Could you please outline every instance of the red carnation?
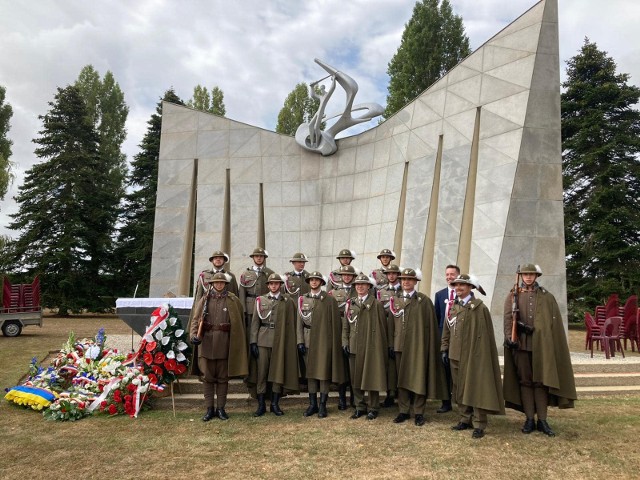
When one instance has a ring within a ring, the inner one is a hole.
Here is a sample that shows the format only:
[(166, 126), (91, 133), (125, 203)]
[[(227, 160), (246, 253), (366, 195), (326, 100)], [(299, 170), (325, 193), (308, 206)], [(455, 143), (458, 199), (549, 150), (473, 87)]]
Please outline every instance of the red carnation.
[(143, 360), (146, 365), (151, 365), (153, 362), (153, 355), (150, 353), (145, 353), (143, 357)]
[(109, 405), (108, 411), (110, 415), (115, 415), (117, 412), (117, 408), (114, 404), (110, 404), (112, 405)]
[(108, 402), (103, 400), (100, 405), (100, 407), (103, 411), (104, 409), (105, 407), (106, 409), (107, 404), (107, 403)]
[(135, 385), (132, 383), (131, 383), (127, 385), (127, 390), (131, 392), (134, 392), (136, 389), (136, 385)]
[(132, 397), (133, 399), (132, 395), (125, 395), (124, 397), (125, 403), (131, 403), (132, 401)]
[(162, 364), (165, 360), (165, 356), (164, 353), (160, 352), (157, 352), (154, 357), (154, 363), (158, 364)]
[(119, 390), (115, 390), (114, 395), (114, 399), (116, 402), (120, 403), (122, 402), (122, 398), (121, 391)]

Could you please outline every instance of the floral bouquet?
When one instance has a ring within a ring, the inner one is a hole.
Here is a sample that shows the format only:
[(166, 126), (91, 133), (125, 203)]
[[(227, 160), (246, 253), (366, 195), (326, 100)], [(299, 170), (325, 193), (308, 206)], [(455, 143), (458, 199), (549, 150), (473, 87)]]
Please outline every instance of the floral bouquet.
[(75, 421), (80, 419), (88, 414), (86, 408), (88, 405), (89, 397), (81, 393), (73, 393), (63, 392), (49, 407), (49, 408), (43, 411), (43, 417), (49, 420), (66, 421)]
[(112, 378), (103, 388), (102, 394), (87, 407), (90, 412), (99, 409), (99, 411), (113, 416), (119, 414), (126, 414), (132, 417), (136, 417), (141, 409), (147, 404), (149, 391), (151, 387), (149, 377), (143, 373), (141, 369), (133, 367), (128, 367), (124, 374)]

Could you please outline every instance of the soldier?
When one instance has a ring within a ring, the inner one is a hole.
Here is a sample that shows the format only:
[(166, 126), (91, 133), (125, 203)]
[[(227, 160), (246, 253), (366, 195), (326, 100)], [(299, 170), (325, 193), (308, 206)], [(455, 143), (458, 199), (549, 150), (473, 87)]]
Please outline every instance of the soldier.
[[(310, 287), (310, 291), (299, 298), (298, 307), (297, 332), (298, 349), (305, 359), (309, 394), (309, 406), (303, 415), (307, 417), (317, 413), (319, 418), (325, 418), (327, 414), (327, 402), (330, 383), (340, 384), (344, 383), (344, 365), (341, 344), (341, 321), (337, 302), (333, 297), (321, 290), (321, 286), (327, 284), (320, 272), (313, 270), (306, 279)], [(318, 406), (317, 392), (320, 392), (320, 406)]]
[(268, 253), (264, 248), (256, 247), (251, 255), (254, 265), (246, 268), (240, 276), (239, 297), (245, 312), (245, 328), (249, 333), (257, 296), (268, 293), (267, 281), (268, 277), (274, 272), (266, 266), (266, 260), (268, 257)]
[[(505, 362), (504, 369), (504, 394), (506, 406), (525, 412), (526, 419), (521, 431), (527, 435), (536, 429), (549, 436), (556, 436), (547, 422), (547, 405), (557, 406), (561, 408), (572, 408), (577, 397), (570, 355), (564, 328), (559, 308), (554, 296), (536, 281), (543, 273), (538, 265), (526, 264), (517, 269), (517, 279), (516, 284), (507, 297), (504, 308)], [(516, 321), (516, 339), (512, 338), (512, 323)], [(533, 416), (537, 414), (537, 425)]]
[[(248, 383), (255, 383), (258, 402), (258, 407), (253, 416), (258, 417), (266, 413), (265, 398), (269, 386), (272, 393), (270, 411), (279, 417), (285, 413), (279, 408), (279, 401), (284, 390), (288, 393), (298, 393), (298, 375), (296, 333), (296, 307), (292, 299), (280, 293), (281, 286), (284, 282), (278, 274), (272, 273), (268, 279), (269, 294), (257, 297), (251, 326), (250, 337), (251, 368)], [(251, 372), (256, 372), (252, 377)]]
[(437, 345), (437, 324), (433, 304), (427, 296), (414, 290), (420, 278), (414, 269), (405, 268), (400, 276), (403, 292), (401, 297), (391, 297), (390, 310), (394, 318), (388, 341), (393, 347), (397, 368), (399, 413), (393, 421), (398, 424), (410, 419), (410, 404), (411, 392), (414, 397), (415, 426), (423, 426), (426, 422), (424, 414), (427, 397), (441, 399), (445, 394), (446, 385), (443, 368), (438, 358)]
[[(356, 277), (356, 272), (353, 266), (349, 265), (344, 265), (339, 268), (338, 273), (340, 280), (336, 287), (327, 293), (336, 299), (340, 312), (342, 328), (346, 322), (345, 315), (347, 301), (352, 298), (358, 295), (353, 287), (353, 282)], [(338, 403), (338, 409), (342, 411), (347, 409), (346, 392), (350, 388), (350, 402), (351, 406), (355, 406), (353, 392), (351, 388), (350, 375), (348, 361), (348, 355), (345, 354), (344, 365), (345, 371), (344, 376), (346, 381), (338, 387), (339, 398)]]
[(305, 264), (309, 261), (304, 253), (295, 253), (290, 260), (293, 266), (293, 270), (285, 273), (284, 283), (285, 291), (294, 301), (297, 305), (298, 298), (309, 291), (309, 286), (306, 280), (309, 274), (305, 269)]
[[(354, 281), (357, 298), (348, 300), (342, 334), (342, 345), (349, 362), (350, 373), (356, 405), (356, 410), (350, 419), (356, 419), (366, 415), (368, 420), (373, 420), (377, 418), (379, 405), (379, 391), (387, 391), (386, 359), (388, 355), (387, 327), (384, 309), (370, 291), (375, 285), (375, 280), (361, 273)], [(368, 406), (365, 401), (364, 392), (368, 392)]]
[[(387, 321), (387, 330), (392, 329), (394, 318), (389, 309), (391, 301), (391, 297), (397, 297), (403, 294), (400, 281), (398, 278), (401, 272), (399, 267), (394, 264), (389, 264), (384, 271), (387, 278), (387, 283), (381, 288), (377, 290), (376, 294), (377, 298), (384, 307)], [(381, 406), (387, 408), (394, 406), (394, 400), (397, 394), (397, 376), (396, 365), (392, 345), (388, 345), (391, 349), (387, 359), (387, 388), (386, 397)]]
[[(242, 305), (237, 297), (225, 289), (229, 281), (225, 273), (217, 273), (213, 275), (205, 274), (205, 282), (209, 285), (206, 293), (195, 307), (194, 319), (199, 319), (190, 323), (190, 333), (191, 341), (194, 346), (194, 357), (197, 361), (192, 362), (192, 374), (202, 376), (203, 380), (205, 402), (207, 410), (202, 420), (206, 422), (216, 417), (226, 421), (229, 417), (225, 411), (229, 378), (246, 376), (248, 371), (246, 339), (242, 317), (243, 313)], [(214, 399), (217, 395), (217, 408), (214, 408)]]
[(379, 268), (373, 271), (371, 275), (376, 282), (375, 288), (379, 289), (385, 286), (388, 282), (385, 270), (396, 257), (394, 252), (388, 249), (384, 249), (378, 254), (377, 258), (381, 264)]
[(193, 305), (190, 314), (189, 322), (191, 322), (193, 317), (193, 313), (198, 302), (204, 294), (208, 287), (204, 279), (204, 275), (207, 274), (213, 275), (216, 273), (223, 273), (229, 275), (229, 282), (226, 286), (226, 289), (237, 296), (238, 294), (238, 287), (235, 275), (230, 272), (224, 270), (224, 265), (229, 262), (229, 256), (221, 251), (217, 250), (212, 253), (208, 260), (212, 263), (212, 268), (207, 270), (203, 270), (199, 275), (196, 281), (196, 292), (195, 290)]
[(355, 254), (352, 250), (346, 249), (342, 249), (336, 257), (340, 261), (340, 266), (329, 274), (328, 279), (327, 292), (342, 285), (342, 280), (340, 274), (340, 269), (344, 266), (350, 265), (355, 258)]
[(456, 290), (457, 299), (446, 320), (441, 341), (442, 362), (450, 365), (453, 385), (452, 398), (457, 403), (461, 419), (451, 429), (459, 431), (473, 427), (472, 439), (482, 438), (487, 425), (487, 414), (505, 414), (500, 369), (491, 316), (489, 310), (481, 300), (474, 297), (471, 291), (475, 287), (481, 294), (485, 293), (475, 278), (463, 273), (450, 283)]
[[(440, 337), (442, 336), (444, 321), (448, 316), (450, 310), (454, 303), (456, 297), (455, 292), (455, 288), (450, 284), (460, 273), (460, 268), (456, 265), (447, 265), (445, 269), (445, 279), (448, 286), (436, 292), (434, 303), (438, 325)], [(441, 406), (436, 413), (445, 413), (452, 410), (450, 394), (448, 398), (443, 400)], [(451, 393), (452, 388), (450, 367), (447, 363), (445, 366), (445, 372), (447, 383), (447, 393)]]

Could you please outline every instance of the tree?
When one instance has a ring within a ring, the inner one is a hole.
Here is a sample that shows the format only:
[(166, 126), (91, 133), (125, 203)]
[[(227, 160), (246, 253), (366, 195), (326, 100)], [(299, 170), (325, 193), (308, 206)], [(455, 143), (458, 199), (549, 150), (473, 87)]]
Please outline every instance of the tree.
[(112, 230), (113, 214), (104, 205), (110, 206), (111, 192), (103, 186), (109, 185), (109, 172), (104, 169), (100, 158), (98, 135), (89, 118), (86, 105), (77, 86), (69, 86), (58, 90), (47, 114), (39, 117), (43, 122), (43, 128), (34, 142), (39, 145), (35, 150), (35, 155), (44, 160), (29, 169), (16, 197), (19, 209), (8, 228), (20, 232), (19, 238), (10, 244), (11, 266), (13, 271), (42, 276), (44, 306), (58, 308), (61, 314), (87, 309), (94, 311), (102, 306), (99, 296), (105, 294), (99, 278), (102, 268), (107, 262), (106, 253), (100, 246), (103, 240), (103, 232)]
[(118, 294), (125, 296), (132, 296), (138, 284), (137, 296), (147, 296), (149, 291), (155, 212), (162, 115), (162, 100), (181, 105), (185, 105), (171, 87), (164, 95), (156, 107), (156, 111), (147, 123), (148, 128), (140, 146), (141, 151), (133, 157), (132, 168), (127, 183), (131, 192), (126, 195), (121, 221), (122, 225), (119, 232), (118, 244), (114, 257), (117, 262)]
[(0, 200), (4, 199), (8, 189), (9, 183), (13, 180), (12, 167), (12, 163), (10, 159), (12, 153), (11, 149), (12, 141), (6, 137), (10, 127), (10, 120), (13, 114), (12, 108), (10, 104), (5, 102), (6, 89), (0, 85)]
[(464, 58), (471, 53), (468, 38), (465, 33), (462, 18), (453, 13), (449, 0), (438, 0), (423, 0), (416, 2), (411, 19), (405, 26), (400, 46), (388, 65), (387, 73), (390, 77), (389, 92), (384, 116), (388, 118), (410, 102)]
[(629, 75), (617, 74), (615, 61), (586, 38), (580, 52), (567, 62), (567, 79), (563, 84), (565, 91), (561, 96), (561, 104), (566, 253), (567, 257), (567, 287), (570, 310), (573, 315), (581, 315), (585, 309), (600, 304), (612, 293), (617, 292), (622, 296), (636, 293), (640, 285), (640, 162), (640, 112), (633, 107), (640, 100), (640, 88), (627, 84)]
[(289, 135), (294, 135), (299, 125), (310, 120), (319, 107), (319, 100), (312, 98), (309, 94), (309, 88), (306, 83), (298, 83), (295, 87), (288, 95), (285, 100), (284, 105), (279, 113), (276, 128), (276, 132)]
[(226, 113), (224, 102), (224, 93), (219, 87), (215, 86), (211, 89), (211, 94), (206, 88), (198, 84), (194, 89), (192, 98), (187, 102), (187, 106), (199, 110), (215, 114), (223, 117)]

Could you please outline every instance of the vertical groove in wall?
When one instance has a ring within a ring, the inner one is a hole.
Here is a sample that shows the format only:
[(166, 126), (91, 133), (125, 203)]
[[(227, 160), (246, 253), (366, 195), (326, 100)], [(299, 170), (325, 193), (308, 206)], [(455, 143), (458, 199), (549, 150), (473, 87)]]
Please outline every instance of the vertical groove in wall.
[(263, 183), (259, 183), (259, 194), (258, 217), (257, 245), (266, 249), (265, 232), (264, 209), (263, 187)]
[(230, 169), (227, 167), (226, 172), (224, 196), (223, 209), (223, 220), (221, 240), (221, 250), (231, 256), (231, 229), (230, 200)]
[(408, 172), (409, 162), (405, 162), (402, 182), (401, 193), (398, 210), (396, 228), (394, 238), (394, 251), (396, 254), (395, 264), (399, 265), (401, 264), (402, 246), (404, 220), (406, 201), (407, 180)]
[(442, 156), (443, 142), (443, 136), (442, 133), (439, 137), (431, 194), (426, 233), (421, 264), (423, 275), (420, 285), (419, 291), (429, 296), (431, 295), (431, 286), (433, 275), (433, 262), (435, 251), (435, 244), (440, 185)]
[(180, 274), (178, 284), (177, 296), (189, 296), (190, 292), (191, 276), (192, 270), (194, 246), (197, 192), (198, 158), (193, 160), (193, 168), (191, 180), (191, 185), (189, 202), (187, 212), (187, 221), (181, 258), (181, 263)]
[(481, 106), (476, 109), (476, 115), (472, 142), (464, 205), (461, 226), (457, 262), (462, 272), (469, 273), (472, 238), (475, 203), (475, 196), (478, 165), (479, 133), (480, 124)]

